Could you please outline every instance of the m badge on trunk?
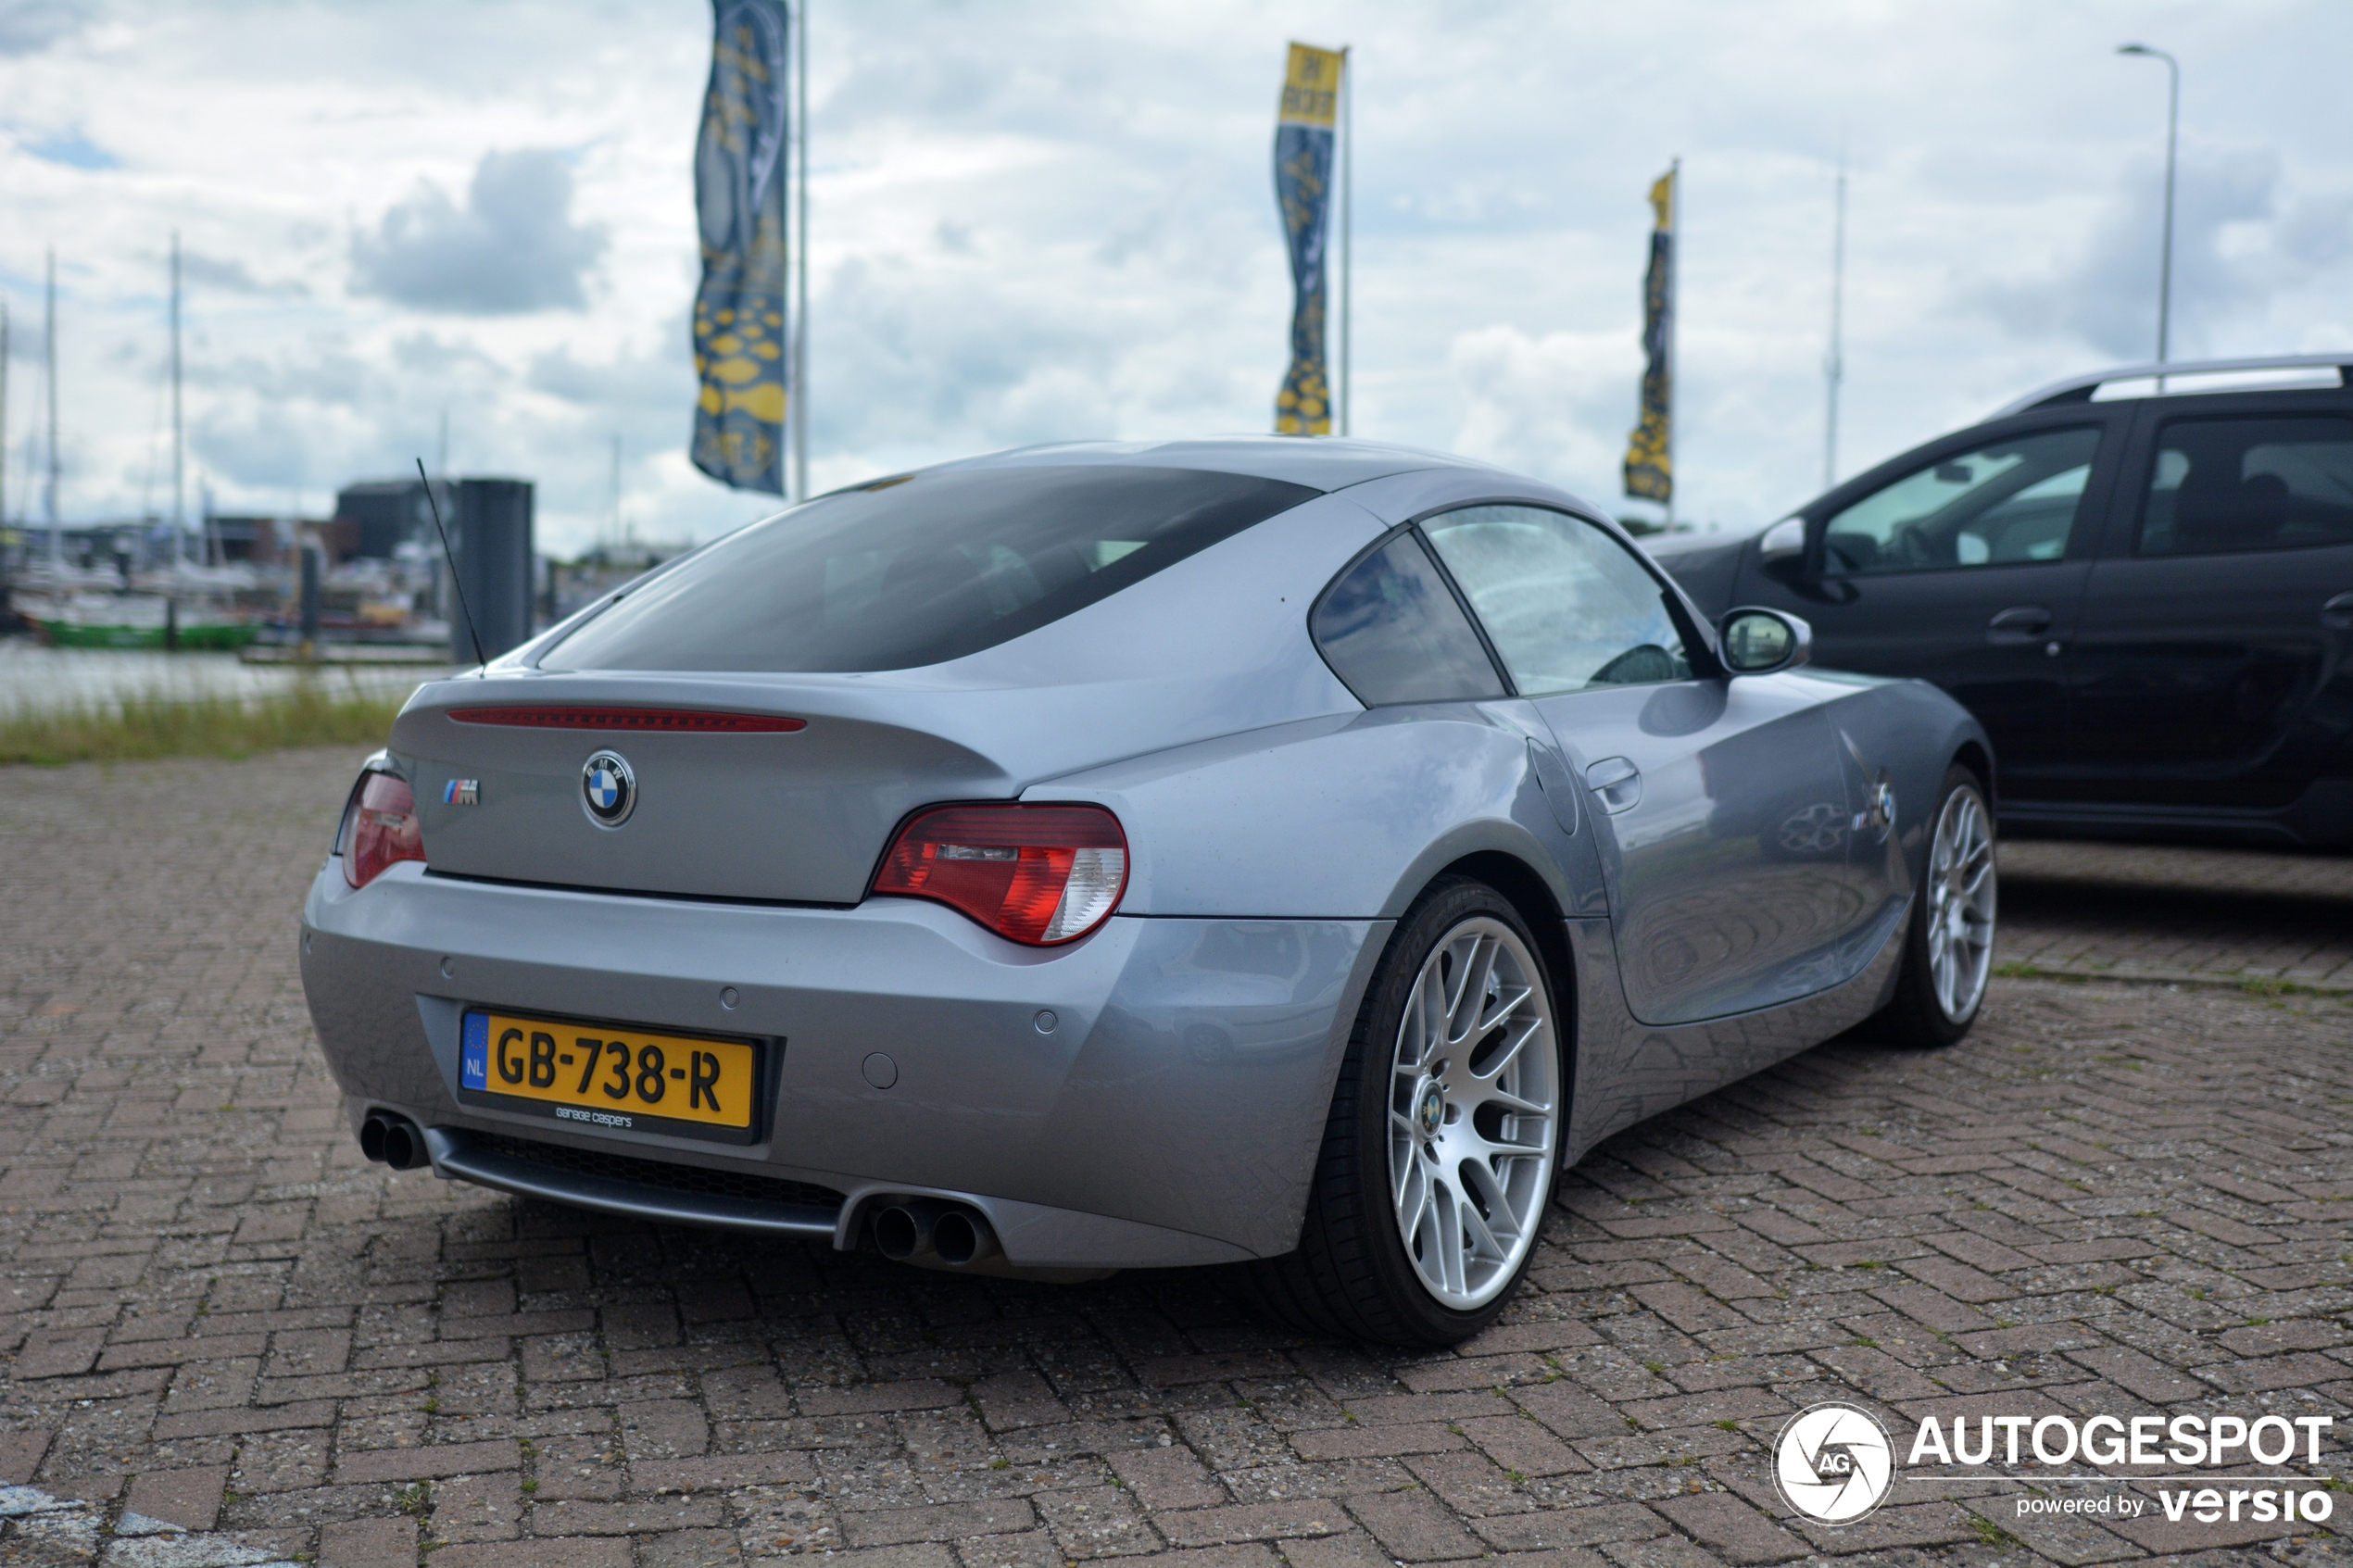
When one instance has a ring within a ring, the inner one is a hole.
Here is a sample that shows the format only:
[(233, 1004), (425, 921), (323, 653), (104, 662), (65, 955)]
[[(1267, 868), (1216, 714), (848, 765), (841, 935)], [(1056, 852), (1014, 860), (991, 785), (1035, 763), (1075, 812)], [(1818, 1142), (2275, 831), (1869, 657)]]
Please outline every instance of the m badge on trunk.
[(638, 793), (633, 771), (625, 759), (610, 749), (594, 752), (584, 765), (582, 779), (583, 806), (592, 821), (601, 827), (618, 828), (630, 817)]

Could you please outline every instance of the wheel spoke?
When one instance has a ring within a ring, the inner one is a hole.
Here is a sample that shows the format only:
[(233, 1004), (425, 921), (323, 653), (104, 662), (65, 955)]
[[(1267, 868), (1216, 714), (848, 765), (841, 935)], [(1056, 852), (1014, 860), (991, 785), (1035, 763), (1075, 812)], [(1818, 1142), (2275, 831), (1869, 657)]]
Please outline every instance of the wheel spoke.
[(1520, 1115), (1549, 1119), (1554, 1108), (1549, 1103), (1540, 1103), (1497, 1087), (1488, 1093), (1483, 1103), (1498, 1104)]
[[(1471, 1256), (1492, 1261), (1502, 1261), (1511, 1250), (1500, 1242), (1494, 1231), (1466, 1193), (1460, 1201), (1460, 1212)], [(1461, 1169), (1468, 1173), (1465, 1186), (1483, 1176), (1488, 1177), (1488, 1186), (1492, 1189), (1491, 1175), (1477, 1164), (1467, 1164)], [(1490, 1190), (1489, 1208), (1500, 1213), (1508, 1213), (1508, 1207), (1502, 1202), (1500, 1190)]]
[(1428, 1174), (1423, 1161), (1417, 1158), (1410, 1158), (1403, 1172), (1393, 1183), (1392, 1201), (1409, 1247), (1420, 1215), (1428, 1202)]
[(1539, 1033), (1542, 1027), (1541, 1019), (1529, 1018), (1522, 1022), (1519, 1028), (1486, 1071), (1473, 1073), (1472, 1077), (1482, 1085), (1499, 1083), (1504, 1073), (1516, 1061), (1526, 1044)]
[(1458, 1197), (1443, 1182), (1433, 1180), (1431, 1184), (1433, 1218), (1436, 1222), (1437, 1263), (1443, 1288), (1459, 1293), (1465, 1289), (1463, 1238)]
[(1449, 1008), (1445, 1039), (1450, 1047), (1463, 1042), (1478, 1032), (1480, 1015), (1485, 1007), (1485, 994), (1499, 947), (1491, 937), (1475, 938), (1470, 961), (1462, 966), (1460, 985)]

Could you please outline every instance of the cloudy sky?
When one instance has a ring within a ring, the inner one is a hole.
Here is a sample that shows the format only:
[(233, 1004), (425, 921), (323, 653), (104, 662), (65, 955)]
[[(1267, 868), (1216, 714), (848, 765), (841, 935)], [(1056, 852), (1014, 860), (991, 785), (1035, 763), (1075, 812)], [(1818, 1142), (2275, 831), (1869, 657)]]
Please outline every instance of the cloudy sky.
[[(1843, 474), (1982, 413), (2045, 380), (2149, 353), (2154, 327), (2166, 70), (2112, 52), (2130, 38), (2172, 49), (2184, 63), (2175, 355), (2353, 349), (2353, 6), (2322, 4), (2056, 4), (2046, 0), (1448, 4), (813, 0), (811, 388), (817, 485), (1035, 441), (1266, 430), (1282, 368), (1289, 295), (1267, 165), (1285, 40), (1353, 45), (1356, 65), (1355, 433), (1501, 460), (1621, 509), (1616, 469), (1633, 412), (1648, 182), (1679, 154), (1686, 168), (1680, 459), (1685, 516), (1730, 528), (1764, 522), (1820, 488), (1832, 182), (1843, 147), (1851, 173)], [(446, 415), (450, 470), (535, 478), (543, 547), (585, 546), (607, 525), (611, 438), (622, 438), (624, 513), (642, 537), (704, 537), (768, 508), (698, 476), (684, 458), (693, 390), (686, 332), (696, 269), (690, 158), (708, 55), (709, 10), (690, 0), (310, 5), (145, 0), (0, 0), (0, 288), (12, 318), (6, 508), (41, 515), (23, 467), (37, 388), (44, 252), (57, 252), (64, 510), (69, 520), (170, 509), (163, 373), (169, 236), (185, 246), (189, 458), (224, 510), (323, 512), (338, 484), (434, 460)]]

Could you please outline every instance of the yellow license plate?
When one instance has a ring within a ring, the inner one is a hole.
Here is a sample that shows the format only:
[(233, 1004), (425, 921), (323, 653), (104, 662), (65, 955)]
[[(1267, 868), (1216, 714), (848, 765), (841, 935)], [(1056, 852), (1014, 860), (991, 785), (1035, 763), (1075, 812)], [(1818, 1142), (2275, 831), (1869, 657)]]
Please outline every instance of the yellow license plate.
[(757, 1047), (745, 1042), (655, 1034), (624, 1026), (578, 1022), (478, 1010), (466, 1013), (461, 1039), (460, 1085), (465, 1089), (549, 1103), (559, 1120), (626, 1129), (650, 1118), (747, 1132), (752, 1125), (759, 1064)]

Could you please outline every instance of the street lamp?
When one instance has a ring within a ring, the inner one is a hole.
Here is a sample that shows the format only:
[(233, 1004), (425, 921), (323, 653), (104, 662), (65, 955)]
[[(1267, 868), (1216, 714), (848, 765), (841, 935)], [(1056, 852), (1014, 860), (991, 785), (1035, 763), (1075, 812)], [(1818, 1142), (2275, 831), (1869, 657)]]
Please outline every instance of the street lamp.
[(2179, 63), (2169, 52), (2140, 44), (2127, 44), (2117, 48), (2120, 55), (2155, 57), (2168, 64), (2170, 75), (2168, 135), (2159, 307), (2156, 359), (2160, 365), (2168, 359), (2171, 284), (2176, 172), (2179, 90)]

